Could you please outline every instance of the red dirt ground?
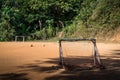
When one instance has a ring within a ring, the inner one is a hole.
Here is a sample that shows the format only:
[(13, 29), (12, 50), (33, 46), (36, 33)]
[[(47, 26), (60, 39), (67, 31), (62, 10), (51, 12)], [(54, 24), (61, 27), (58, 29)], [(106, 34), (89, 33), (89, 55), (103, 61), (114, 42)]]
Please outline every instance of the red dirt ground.
[(66, 71), (62, 69), (58, 70), (54, 70), (51, 66), (56, 64), (58, 60), (59, 55), (59, 47), (57, 42), (0, 42), (0, 80), (120, 80), (120, 44), (118, 43), (97, 43), (97, 46), (102, 59), (103, 64), (106, 66), (106, 70), (102, 70), (102, 71), (98, 70), (94, 70), (86, 71), (88, 70), (82, 71)]

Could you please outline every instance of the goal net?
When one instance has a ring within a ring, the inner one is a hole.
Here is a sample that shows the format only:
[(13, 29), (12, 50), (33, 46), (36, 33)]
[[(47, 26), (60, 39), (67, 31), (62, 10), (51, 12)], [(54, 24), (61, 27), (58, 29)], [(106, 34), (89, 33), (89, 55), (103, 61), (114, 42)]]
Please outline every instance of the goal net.
[(60, 63), (62, 66), (66, 68), (67, 67), (76, 67), (74, 66), (78, 67), (87, 68), (91, 68), (93, 66), (102, 64), (101, 63), (99, 57), (99, 55), (96, 44), (96, 40), (94, 39), (60, 39), (59, 42), (59, 51), (60, 55), (59, 53), (60, 58), (59, 56)]
[(15, 36), (15, 42), (21, 41), (20, 42), (22, 41), (23, 43), (25, 40), (25, 36)]

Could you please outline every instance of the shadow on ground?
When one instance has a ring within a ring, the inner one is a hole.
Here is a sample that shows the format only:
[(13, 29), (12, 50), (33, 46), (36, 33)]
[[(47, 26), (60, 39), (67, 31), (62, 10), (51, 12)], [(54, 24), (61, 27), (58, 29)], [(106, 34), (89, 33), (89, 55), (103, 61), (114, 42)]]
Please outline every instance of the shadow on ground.
[[(59, 74), (55, 76), (47, 77), (46, 80), (120, 80), (120, 59), (111, 59), (115, 57), (113, 56), (109, 57), (111, 58), (102, 59), (103, 64), (107, 67), (106, 68), (105, 70), (90, 70), (76, 71), (64, 71)], [(77, 58), (76, 60), (79, 61), (79, 60), (82, 61), (83, 59), (82, 60)], [(52, 60), (51, 62), (53, 62)]]
[(0, 80), (30, 80), (26, 77), (27, 73), (6, 73), (4, 74), (0, 74)]
[(105, 70), (107, 71), (82, 71), (76, 74), (70, 75), (69, 74), (65, 75), (61, 73), (63, 75), (59, 75), (48, 77), (44, 80), (120, 80), (120, 76), (119, 78), (120, 74), (119, 75), (120, 72), (118, 71), (109, 71)]
[(22, 71), (28, 71), (37, 72), (41, 73), (42, 72), (51, 73), (55, 71), (57, 71), (51, 67), (53, 66), (45, 67), (47, 66), (41, 66), (38, 64), (36, 64), (32, 63), (34, 64), (30, 64), (19, 66), (18, 67), (18, 68), (22, 68)]
[[(115, 55), (107, 56), (101, 56), (105, 58), (102, 59), (103, 64), (106, 66), (106, 69), (104, 70), (92, 69), (94, 70), (86, 70), (76, 71), (72, 71), (64, 70), (59, 73), (54, 75), (54, 76), (45, 77), (45, 80), (120, 80), (120, 62), (118, 51), (120, 50), (115, 50), (117, 51), (113, 51)], [(24, 69), (22, 70), (27, 70), (29, 71), (41, 73), (41, 72), (45, 72), (50, 74), (55, 72), (58, 71), (60, 71), (55, 69), (51, 66), (47, 67), (46, 66), (42, 66), (39, 64), (39, 60), (37, 60), (34, 62), (36, 63), (30, 64), (19, 66), (17, 67)], [(92, 61), (90, 58), (89, 60), (82, 57), (77, 56), (76, 58), (72, 58), (71, 62), (72, 60), (74, 63), (77, 62), (85, 62), (86, 60), (88, 61)], [(58, 64), (58, 59), (56, 58), (51, 58), (53, 59), (49, 59), (49, 61), (42, 62), (44, 63), (48, 63), (51, 64), (49, 63), (56, 65)], [(112, 59), (115, 58), (116, 58), (117, 55), (117, 59)], [(36, 61), (38, 62), (37, 64)]]
[[(51, 58), (47, 61), (41, 62), (43, 61), (37, 60), (36, 60), (32, 63), (25, 64), (23, 65), (17, 66), (17, 69), (21, 69), (21, 72), (23, 73), (10, 73), (0, 74), (0, 80), (32, 80), (27, 76), (31, 73), (28, 72), (37, 72), (38, 76), (43, 73), (48, 73), (46, 74), (50, 76), (45, 76), (44, 80), (120, 80), (120, 60), (119, 53), (120, 55), (120, 50), (116, 50), (112, 51), (114, 55), (106, 56), (102, 56), (102, 62), (106, 67), (106, 69), (104, 70), (95, 69), (91, 70), (78, 70), (80, 71), (74, 70), (76, 71), (62, 70), (60, 69), (56, 70), (55, 68), (50, 65), (49, 64), (52, 64), (57, 65), (58, 63), (58, 58)], [(91, 59), (87, 59), (87, 57), (83, 57), (77, 56), (71, 59), (69, 58), (66, 59), (71, 60), (70, 62), (75, 64), (78, 63), (90, 62), (94, 61), (90, 58)], [(40, 64), (48, 64), (48, 65), (49, 66), (44, 66)], [(51, 75), (51, 76), (48, 74), (52, 74), (55, 73), (57, 74)], [(61, 72), (57, 73), (56, 72), (60, 71)], [(36, 77), (35, 80), (37, 80)]]

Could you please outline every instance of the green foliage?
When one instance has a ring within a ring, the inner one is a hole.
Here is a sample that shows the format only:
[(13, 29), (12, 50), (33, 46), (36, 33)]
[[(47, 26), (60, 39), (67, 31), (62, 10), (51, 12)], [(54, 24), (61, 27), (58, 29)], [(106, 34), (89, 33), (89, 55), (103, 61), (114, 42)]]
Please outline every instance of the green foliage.
[(72, 38), (76, 37), (74, 38), (79, 37), (84, 38), (95, 37), (96, 36), (96, 32), (99, 31), (94, 28), (87, 28), (84, 24), (83, 26), (83, 21), (79, 20), (80, 21), (75, 21), (70, 25), (64, 28), (63, 27), (64, 36), (62, 37), (72, 37)]
[(104, 36), (105, 33), (108, 32), (115, 30), (116, 28), (120, 26), (120, 0), (0, 0), (0, 35), (1, 35), (0, 39), (1, 41), (10, 40), (14, 40), (14, 36), (20, 35), (23, 36), (32, 36), (29, 38), (34, 39), (48, 39), (56, 36), (58, 32), (62, 30), (64, 33), (64, 37), (93, 37), (99, 35)]
[(11, 27), (9, 22), (6, 20), (2, 20), (2, 23), (0, 23), (0, 33), (1, 37), (0, 35), (0, 41), (2, 41), (13, 40), (14, 32), (15, 32), (13, 28), (14, 27)]
[(74, 34), (76, 30), (76, 27), (74, 23), (72, 22), (67, 22), (65, 23), (69, 25), (65, 25), (67, 26), (64, 28), (63, 27), (64, 37), (74, 37), (73, 33)]
[(43, 39), (44, 40), (49, 39), (54, 36), (56, 35), (57, 28), (54, 28), (50, 26), (47, 27), (42, 29), (43, 30), (37, 31), (36, 32), (32, 34), (32, 37), (34, 40), (38, 40)]

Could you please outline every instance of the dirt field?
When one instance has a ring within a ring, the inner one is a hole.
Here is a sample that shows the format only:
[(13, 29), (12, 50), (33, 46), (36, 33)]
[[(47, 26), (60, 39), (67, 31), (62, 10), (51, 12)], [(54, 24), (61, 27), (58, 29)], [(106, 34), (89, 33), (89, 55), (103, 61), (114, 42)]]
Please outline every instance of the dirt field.
[[(107, 67), (106, 68), (105, 70), (91, 70), (73, 71), (65, 71), (64, 69), (56, 70), (50, 66), (57, 65), (59, 51), (59, 47), (57, 42), (0, 42), (0, 80), (120, 80), (120, 44), (118, 43), (97, 43), (97, 46), (102, 59), (103, 64)], [(79, 60), (81, 60), (80, 58)]]

